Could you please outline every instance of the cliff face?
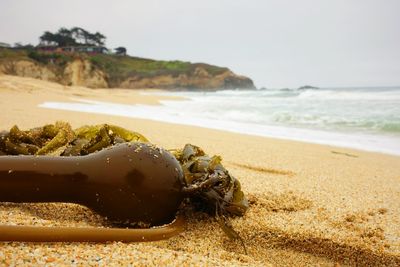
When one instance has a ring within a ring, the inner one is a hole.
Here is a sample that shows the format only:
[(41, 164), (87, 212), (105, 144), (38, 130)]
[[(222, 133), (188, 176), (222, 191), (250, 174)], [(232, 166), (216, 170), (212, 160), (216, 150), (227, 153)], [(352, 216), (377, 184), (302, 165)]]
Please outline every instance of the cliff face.
[(169, 74), (159, 75), (151, 77), (145, 77), (138, 75), (134, 75), (121, 82), (119, 87), (124, 88), (153, 88), (176, 89), (200, 89), (204, 90), (221, 89), (233, 89), (237, 88), (244, 89), (253, 89), (254, 87), (252, 80), (246, 77), (236, 75), (229, 70), (217, 75), (212, 75), (203, 68), (199, 67), (195, 69), (195, 74), (181, 74), (177, 76)]
[(23, 77), (27, 77), (45, 80), (50, 81), (58, 81), (57, 75), (54, 72), (54, 71), (46, 67), (41, 66), (31, 61), (27, 60), (12, 60), (8, 61), (0, 62), (0, 73), (14, 75)]
[(60, 81), (64, 84), (78, 86), (83, 86), (91, 88), (108, 88), (107, 78), (105, 74), (100, 70), (96, 68), (87, 60), (76, 59), (67, 65), (64, 70), (63, 74)]
[[(52, 62), (40, 63), (30, 59), (21, 59), (0, 60), (0, 73), (28, 77), (56, 82), (66, 85), (83, 86), (91, 88), (106, 88), (113, 87), (137, 89), (142, 88), (178, 89), (189, 89), (194, 90), (198, 89), (205, 90), (228, 89), (251, 89), (255, 88), (252, 80), (246, 77), (237, 75), (228, 69), (218, 67), (218, 71), (213, 71), (214, 66), (203, 64), (190, 64), (190, 68), (184, 71), (168, 70), (162, 69), (145, 73), (128, 69), (127, 74), (120, 76), (118, 71), (113, 72), (109, 72), (99, 64), (94, 64), (91, 60), (83, 58), (76, 58), (63, 64), (55, 64)], [(114, 65), (107, 62), (109, 67)]]
[(0, 62), (0, 73), (33, 78), (60, 83), (65, 85), (82, 86), (93, 88), (107, 88), (108, 86), (105, 74), (99, 70), (93, 67), (93, 66), (89, 61), (77, 59), (66, 65), (65, 68), (60, 68), (55, 66), (39, 64), (28, 60), (13, 60)]

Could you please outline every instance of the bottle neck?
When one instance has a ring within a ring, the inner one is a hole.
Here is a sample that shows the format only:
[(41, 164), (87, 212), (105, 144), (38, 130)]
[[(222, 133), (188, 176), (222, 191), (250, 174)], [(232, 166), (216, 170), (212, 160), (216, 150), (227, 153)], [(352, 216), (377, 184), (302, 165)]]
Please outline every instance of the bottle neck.
[(87, 175), (83, 171), (85, 163), (84, 157), (62, 157), (40, 156), (0, 156), (0, 202), (79, 202), (76, 192), (79, 188), (80, 184), (88, 179)]

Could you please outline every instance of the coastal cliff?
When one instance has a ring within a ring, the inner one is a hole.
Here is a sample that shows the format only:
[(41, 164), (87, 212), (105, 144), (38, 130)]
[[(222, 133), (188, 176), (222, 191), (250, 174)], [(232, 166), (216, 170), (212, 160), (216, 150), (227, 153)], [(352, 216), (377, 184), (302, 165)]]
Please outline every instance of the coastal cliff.
[(178, 61), (163, 61), (125, 56), (106, 55), (102, 54), (96, 55), (74, 54), (74, 55), (39, 53), (32, 51), (17, 51), (3, 48), (0, 52), (0, 73), (57, 82), (64, 85), (84, 86), (91, 88), (126, 88), (130, 89), (149, 88), (155, 88), (177, 90), (206, 90), (229, 89), (255, 89), (253, 82), (250, 78), (237, 75), (227, 68), (220, 67), (202, 63), (193, 63)]

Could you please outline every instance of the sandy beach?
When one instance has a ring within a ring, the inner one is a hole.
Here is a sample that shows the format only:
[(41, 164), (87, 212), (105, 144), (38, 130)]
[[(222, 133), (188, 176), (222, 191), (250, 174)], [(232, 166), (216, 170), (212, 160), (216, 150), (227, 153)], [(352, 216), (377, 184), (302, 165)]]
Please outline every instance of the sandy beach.
[[(9, 129), (16, 124), (23, 130), (62, 120), (70, 122), (74, 128), (84, 125), (105, 123), (118, 125), (141, 133), (154, 143), (165, 148), (182, 148), (187, 142), (202, 147), (207, 153), (221, 155), (226, 168), (241, 181), (242, 187), (250, 202), (250, 208), (244, 217), (231, 219), (234, 227), (241, 234), (249, 254), (245, 255), (239, 242), (233, 242), (225, 236), (214, 219), (201, 212), (188, 212), (185, 232), (168, 240), (146, 243), (109, 243), (105, 244), (85, 243), (0, 243), (0, 265), (7, 266), (57, 265), (100, 266), (126, 265), (151, 266), (169, 265), (188, 266), (239, 266), (243, 265), (260, 266), (383, 266), (400, 266), (400, 157), (336, 147), (238, 134), (210, 129), (114, 116), (45, 109), (37, 106), (46, 101), (73, 101), (77, 99), (95, 100), (119, 103), (157, 105), (159, 100), (172, 99), (166, 96), (143, 95), (140, 90), (108, 89), (91, 89), (80, 87), (69, 87), (34, 79), (0, 75), (0, 131)], [(13, 225), (70, 226), (101, 226), (101, 218), (86, 208), (72, 204), (24, 204), (0, 203), (0, 224)]]

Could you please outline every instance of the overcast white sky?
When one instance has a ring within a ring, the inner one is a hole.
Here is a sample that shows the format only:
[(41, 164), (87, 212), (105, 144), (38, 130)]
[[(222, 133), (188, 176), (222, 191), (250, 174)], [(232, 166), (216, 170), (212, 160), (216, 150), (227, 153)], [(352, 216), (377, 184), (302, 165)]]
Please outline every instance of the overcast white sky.
[(235, 72), (252, 78), (258, 87), (296, 87), (307, 84), (325, 87), (346, 86), (391, 86), (400, 85), (400, 0), (218, 0), (117, 0), (113, 1), (45, 0), (0, 0), (0, 41), (12, 44), (16, 42), (38, 44), (38, 38), (45, 30), (54, 31), (63, 26), (68, 27), (79, 26), (91, 31), (99, 31), (107, 36), (107, 47), (114, 48), (121, 45), (126, 47), (130, 55), (157, 59), (172, 60), (176, 59), (194, 62), (204, 62), (228, 67)]

